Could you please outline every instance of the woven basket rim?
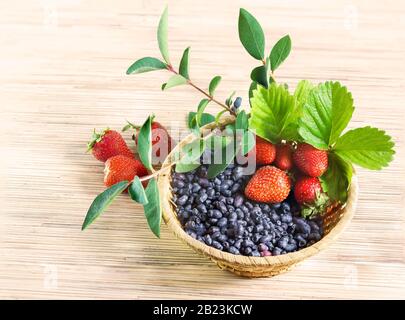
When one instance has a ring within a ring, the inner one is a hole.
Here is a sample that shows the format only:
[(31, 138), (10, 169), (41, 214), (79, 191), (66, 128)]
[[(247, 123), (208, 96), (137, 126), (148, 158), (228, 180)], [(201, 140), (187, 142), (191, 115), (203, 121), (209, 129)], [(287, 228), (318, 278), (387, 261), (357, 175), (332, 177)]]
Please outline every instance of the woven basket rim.
[[(246, 267), (293, 264), (303, 260), (317, 253), (335, 241), (338, 236), (345, 228), (352, 218), (356, 209), (358, 192), (358, 180), (355, 172), (352, 177), (351, 186), (348, 193), (348, 198), (344, 207), (339, 209), (342, 216), (334, 227), (322, 238), (317, 242), (310, 246), (291, 253), (284, 254), (276, 256), (254, 257), (233, 254), (216, 249), (203, 243), (198, 240), (191, 237), (185, 232), (177, 218), (177, 214), (173, 209), (174, 204), (171, 200), (171, 185), (170, 183), (171, 168), (158, 177), (159, 188), (162, 194), (161, 198), (163, 214), (163, 218), (166, 224), (175, 235), (196, 251), (218, 262), (225, 262), (232, 265)], [(192, 133), (185, 138), (172, 150), (171, 154), (175, 153), (182, 146), (196, 138)], [(222, 125), (232, 122), (232, 118), (228, 117), (223, 120), (221, 124)], [(162, 166), (170, 165), (170, 154)], [(216, 127), (216, 124), (209, 124), (203, 128), (210, 129)]]

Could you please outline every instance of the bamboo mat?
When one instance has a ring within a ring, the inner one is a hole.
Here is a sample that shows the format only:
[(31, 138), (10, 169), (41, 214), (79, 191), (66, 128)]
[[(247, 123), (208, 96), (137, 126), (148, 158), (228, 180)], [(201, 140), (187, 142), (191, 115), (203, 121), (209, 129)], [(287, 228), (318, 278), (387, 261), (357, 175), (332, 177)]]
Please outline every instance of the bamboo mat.
[(163, 93), (159, 88), (169, 75), (159, 72), (127, 77), (124, 70), (136, 59), (145, 56), (158, 56), (155, 32), (164, 1), (26, 0), (0, 3), (0, 99), (1, 106), (0, 149), (0, 298), (109, 298), (113, 299), (176, 298), (251, 298), (255, 299), (290, 298), (405, 298), (404, 139), (405, 5), (399, 1), (232, 1), (169, 1), (170, 49), (173, 61), (178, 61), (184, 48), (191, 45), (191, 76), (198, 85), (205, 86), (216, 73), (224, 76), (217, 95), (223, 100), (234, 89), (246, 100), (250, 71), (256, 64), (241, 47), (237, 33), (238, 7), (245, 7), (260, 20), (267, 35), (268, 47), (287, 32), (293, 39), (293, 52), (277, 74), (279, 80), (288, 82), (293, 89), (302, 77), (317, 82), (331, 79), (343, 82), (353, 93), (356, 109), (351, 126), (373, 125), (387, 130), (397, 143), (397, 154), (391, 166), (380, 173), (358, 169), (360, 192), (358, 209), (351, 224), (334, 245), (285, 274), (269, 279), (243, 279), (221, 270), (183, 245), (163, 226), (161, 240), (155, 239), (147, 227), (141, 208), (122, 195), (88, 231), (80, 232), (82, 220), (93, 198), (102, 190), (103, 166), (84, 151), (93, 127), (121, 128), (126, 119), (139, 123), (152, 111), (164, 125), (184, 131), (186, 112), (195, 108), (201, 97), (189, 87), (179, 87)]

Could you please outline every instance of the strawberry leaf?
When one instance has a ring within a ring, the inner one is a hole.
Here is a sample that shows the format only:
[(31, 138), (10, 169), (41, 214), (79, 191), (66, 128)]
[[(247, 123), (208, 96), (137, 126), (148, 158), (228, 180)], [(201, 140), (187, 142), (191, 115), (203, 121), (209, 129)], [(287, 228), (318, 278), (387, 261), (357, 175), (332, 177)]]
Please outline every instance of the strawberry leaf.
[(272, 83), (268, 89), (261, 86), (258, 86), (256, 90), (253, 91), (253, 96), (251, 99), (251, 115), (249, 124), (251, 129), (259, 136), (274, 143), (278, 143), (282, 140), (293, 140), (297, 135), (297, 129), (296, 125), (298, 118), (296, 99), (293, 97), (283, 85), (277, 85), (276, 83)]
[(138, 176), (135, 176), (133, 181), (131, 185), (129, 186), (128, 191), (131, 198), (133, 200), (143, 205), (147, 204), (148, 200), (144, 189), (142, 183), (139, 178)]
[(391, 139), (384, 131), (367, 126), (368, 127), (359, 128), (348, 131), (342, 136), (339, 139), (334, 147), (334, 151), (343, 159), (368, 169), (379, 170), (387, 166), (392, 159), (395, 152), (393, 148), (394, 144)]
[(151, 178), (148, 183), (148, 185), (145, 191), (148, 201), (148, 203), (144, 205), (144, 211), (149, 227), (156, 236), (160, 239), (160, 227), (162, 215), (162, 211), (158, 186), (155, 178)]
[(139, 131), (138, 138), (138, 142), (137, 144), (138, 148), (138, 152), (140, 159), (143, 164), (148, 170), (152, 170), (152, 155), (151, 132), (151, 127), (153, 116), (149, 116), (142, 126), (141, 127)]
[(258, 21), (246, 10), (241, 8), (239, 16), (238, 25), (239, 37), (242, 44), (251, 56), (258, 60), (264, 60), (265, 40), (263, 31)]
[(167, 68), (167, 65), (163, 62), (155, 58), (151, 57), (146, 57), (140, 59), (136, 61), (127, 69), (126, 73), (127, 75), (132, 74), (136, 74), (143, 73), (156, 70), (165, 69)]
[(341, 133), (346, 127), (352, 116), (354, 109), (352, 95), (348, 92), (346, 87), (342, 86), (339, 82), (326, 82), (319, 85), (309, 92), (303, 111), (302, 117), (300, 117), (299, 126), (299, 133), (306, 142), (317, 148), (326, 150), (336, 142)]
[(90, 224), (94, 222), (96, 218), (100, 216), (108, 207), (118, 195), (122, 193), (128, 186), (128, 181), (123, 181), (114, 185), (107, 189), (96, 197), (89, 208), (84, 221), (82, 225), (82, 230), (86, 229)]
[(320, 177), (321, 184), (324, 192), (326, 192), (331, 199), (340, 201), (345, 202), (347, 198), (347, 192), (350, 186), (351, 181), (353, 173), (352, 165), (341, 158), (337, 155), (332, 152), (329, 155), (328, 163), (328, 168), (326, 172)]
[(180, 76), (181, 74), (184, 78), (189, 79), (189, 53), (190, 47), (189, 47), (185, 49), (182, 57), (180, 63), (179, 70)]
[(163, 57), (166, 62), (170, 65), (170, 61), (168, 47), (168, 7), (166, 6), (162, 15), (159, 22), (157, 35), (159, 48)]
[(291, 50), (291, 40), (289, 35), (286, 35), (277, 42), (272, 49), (270, 55), (270, 63), (272, 72), (274, 72), (288, 56)]

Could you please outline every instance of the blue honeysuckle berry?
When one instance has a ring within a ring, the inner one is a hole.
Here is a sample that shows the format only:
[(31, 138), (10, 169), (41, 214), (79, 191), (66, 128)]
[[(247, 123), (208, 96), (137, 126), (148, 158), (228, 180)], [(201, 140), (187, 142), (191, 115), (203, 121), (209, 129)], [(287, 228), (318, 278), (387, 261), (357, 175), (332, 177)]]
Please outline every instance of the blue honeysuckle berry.
[(235, 109), (237, 109), (241, 106), (242, 100), (242, 98), (241, 97), (237, 97), (235, 100), (233, 105)]

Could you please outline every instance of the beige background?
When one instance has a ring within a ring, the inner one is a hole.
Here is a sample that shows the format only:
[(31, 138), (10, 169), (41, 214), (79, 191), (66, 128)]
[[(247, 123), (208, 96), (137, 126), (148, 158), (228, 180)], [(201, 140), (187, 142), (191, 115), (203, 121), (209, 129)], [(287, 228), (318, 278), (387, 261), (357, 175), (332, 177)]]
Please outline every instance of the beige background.
[(86, 232), (80, 232), (82, 220), (93, 198), (102, 190), (103, 165), (84, 152), (93, 127), (110, 127), (120, 129), (126, 118), (139, 123), (152, 111), (165, 125), (184, 128), (185, 113), (195, 107), (200, 97), (192, 88), (183, 87), (161, 93), (160, 85), (169, 75), (163, 71), (136, 76), (125, 76), (125, 70), (135, 59), (145, 56), (159, 56), (155, 32), (164, 1), (49, 0), (0, 2), (0, 103), (1, 108), (0, 207), (0, 298), (286, 298), (405, 298), (404, 187), (404, 68), (405, 45), (404, 41), (405, 7), (401, 1), (274, 1), (170, 1), (170, 49), (173, 61), (178, 61), (185, 47), (191, 45), (191, 76), (197, 84), (205, 87), (212, 76), (219, 74), (223, 76), (217, 97), (223, 99), (234, 89), (246, 99), (250, 70), (256, 65), (238, 41), (237, 26), (238, 7), (245, 7), (260, 20), (267, 35), (267, 48), (284, 34), (290, 33), (294, 48), (288, 60), (277, 72), (278, 78), (294, 88), (298, 80), (304, 78), (317, 82), (332, 79), (342, 81), (354, 94), (356, 109), (351, 126), (370, 124), (387, 130), (397, 143), (397, 155), (391, 166), (380, 173), (358, 169), (361, 190), (358, 209), (350, 226), (333, 246), (289, 272), (271, 279), (244, 280), (221, 270), (183, 245), (163, 225), (162, 240), (155, 239), (148, 230), (141, 208), (123, 196)]

